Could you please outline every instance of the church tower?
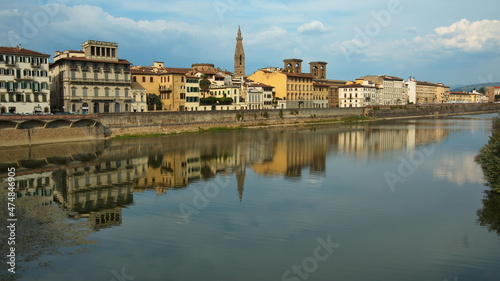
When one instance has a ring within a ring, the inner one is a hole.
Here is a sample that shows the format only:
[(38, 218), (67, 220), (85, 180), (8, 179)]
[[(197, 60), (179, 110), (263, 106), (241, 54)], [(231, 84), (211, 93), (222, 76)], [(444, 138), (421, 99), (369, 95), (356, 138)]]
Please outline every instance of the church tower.
[(243, 36), (242, 38), (240, 27), (238, 27), (238, 33), (236, 39), (236, 47), (234, 55), (234, 73), (236, 77), (240, 77), (245, 76), (245, 54), (243, 46)]

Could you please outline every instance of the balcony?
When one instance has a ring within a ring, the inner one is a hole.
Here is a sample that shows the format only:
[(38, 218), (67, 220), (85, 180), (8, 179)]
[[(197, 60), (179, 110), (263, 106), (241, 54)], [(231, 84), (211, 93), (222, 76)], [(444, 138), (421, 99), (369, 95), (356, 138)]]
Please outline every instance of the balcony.
[(24, 76), (20, 77), (15, 77), (15, 80), (32, 80), (34, 79), (33, 76)]
[(103, 72), (108, 73), (112, 72), (111, 71), (111, 68), (109, 67), (104, 67), (103, 70)]
[(159, 91), (162, 92), (172, 92), (172, 87), (170, 86), (159, 86)]
[(31, 67), (41, 67), (41, 63), (37, 62), (31, 62)]

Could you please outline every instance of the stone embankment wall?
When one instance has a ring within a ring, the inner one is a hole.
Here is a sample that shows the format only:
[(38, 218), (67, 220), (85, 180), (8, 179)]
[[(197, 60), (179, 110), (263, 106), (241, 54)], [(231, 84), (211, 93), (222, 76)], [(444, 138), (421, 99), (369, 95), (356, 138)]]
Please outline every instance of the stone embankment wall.
[(9, 146), (30, 145), (61, 142), (83, 141), (104, 139), (104, 127), (65, 127), (63, 128), (41, 128), (19, 129), (4, 129), (0, 130), (0, 146)]
[(221, 111), (200, 111), (178, 112), (162, 112), (128, 113), (99, 114), (99, 122), (109, 130), (112, 136), (144, 134), (164, 134), (197, 131), (201, 129), (207, 129), (217, 127), (222, 127), (233, 128), (243, 126), (262, 126), (277, 125), (296, 124), (333, 118), (347, 116), (360, 116), (364, 114), (364, 108), (310, 108), (306, 109), (270, 110)]
[(484, 103), (482, 104), (451, 104), (429, 105), (412, 105), (390, 106), (376, 106), (366, 107), (366, 114), (371, 117), (378, 118), (414, 117), (448, 115), (472, 114), (498, 112), (500, 111), (500, 104), (494, 103)]
[[(31, 116), (15, 117), (2, 116), (2, 122), (0, 122), (0, 146), (9, 146), (30, 145), (47, 143), (96, 140), (111, 136), (151, 134), (163, 134), (189, 132), (218, 127), (225, 127), (229, 128), (255, 126), (278, 126), (298, 124), (310, 124), (316, 122), (329, 121), (339, 117), (356, 116), (367, 116), (375, 118), (388, 118), (421, 117), (496, 112), (500, 112), (500, 104), (489, 103), (487, 104), (458, 104), (424, 105), (380, 106), (361, 108), (321, 108), (273, 110), (219, 111), (171, 112), (119, 113), (63, 117), (59, 116), (47, 117), (39, 117), (43, 122)], [(30, 128), (24, 128), (20, 125), (26, 126), (35, 125)], [(65, 118), (69, 120), (61, 120)]]

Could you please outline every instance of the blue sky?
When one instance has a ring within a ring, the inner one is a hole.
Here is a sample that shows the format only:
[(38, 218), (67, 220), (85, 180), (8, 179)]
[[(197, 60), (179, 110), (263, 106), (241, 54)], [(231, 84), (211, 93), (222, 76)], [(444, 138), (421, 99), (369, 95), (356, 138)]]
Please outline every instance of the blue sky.
[(56, 50), (81, 49), (81, 43), (90, 39), (117, 42), (119, 46), (119, 56), (137, 65), (151, 65), (153, 61), (164, 61), (168, 67), (189, 67), (193, 63), (213, 63), (223, 69), (233, 70), (233, 56), (237, 29), (239, 24), (243, 32), (247, 75), (266, 66), (282, 67), (284, 58), (300, 58), (304, 60), (303, 71), (308, 73), (308, 61), (328, 61), (327, 76), (331, 79), (352, 80), (361, 76), (385, 74), (406, 78), (413, 76), (422, 81), (442, 82), (448, 85), (500, 82), (500, 14), (500, 0), (467, 1), (463, 0), (411, 0), (362, 0), (340, 1), (336, 0), (300, 1), (241, 0), (175, 1), (131, 1), (127, 0), (91, 1), (50, 0), (42, 1), (18, 0), (14, 1), (3, 1), (0, 5), (0, 46), (14, 46), (21, 43), (23, 47), (53, 55)]

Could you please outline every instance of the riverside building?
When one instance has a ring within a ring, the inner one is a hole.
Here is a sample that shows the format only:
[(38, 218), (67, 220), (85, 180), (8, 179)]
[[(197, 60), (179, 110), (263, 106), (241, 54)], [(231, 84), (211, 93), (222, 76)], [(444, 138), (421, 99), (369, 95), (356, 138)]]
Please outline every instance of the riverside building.
[(49, 114), (50, 110), (49, 75), (48, 77), (49, 66), (48, 59), (49, 55), (26, 49), (19, 45), (16, 47), (0, 47), (0, 113), (4, 114), (9, 113), (13, 114), (18, 113), (39, 113), (44, 112)]
[(68, 111), (80, 113), (142, 112), (147, 110), (145, 92), (140, 89), (133, 91), (131, 85), (130, 62), (124, 59), (118, 59), (118, 43), (90, 40), (82, 43), (82, 50), (68, 50), (63, 52), (55, 51), (54, 63), (50, 65), (50, 76), (51, 80), (50, 87), (52, 108), (62, 111)]

